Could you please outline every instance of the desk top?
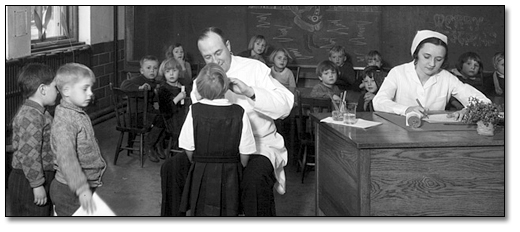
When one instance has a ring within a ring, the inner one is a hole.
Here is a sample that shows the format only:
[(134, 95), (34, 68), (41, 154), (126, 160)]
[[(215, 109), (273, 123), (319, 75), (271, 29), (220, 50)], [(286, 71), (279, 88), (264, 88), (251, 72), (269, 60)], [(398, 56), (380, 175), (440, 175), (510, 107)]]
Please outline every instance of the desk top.
[[(320, 123), (320, 126), (331, 128), (333, 133), (355, 143), (358, 148), (378, 149), (383, 148), (443, 147), (459, 147), (504, 146), (504, 128), (497, 128), (493, 137), (478, 135), (476, 129), (472, 131), (408, 131), (382, 118), (371, 112), (358, 112), (356, 117), (371, 121), (382, 122), (381, 125), (365, 129), (356, 128), (347, 126), (323, 123)], [(330, 117), (330, 113), (317, 113), (311, 115), (313, 119), (318, 121), (326, 117)]]

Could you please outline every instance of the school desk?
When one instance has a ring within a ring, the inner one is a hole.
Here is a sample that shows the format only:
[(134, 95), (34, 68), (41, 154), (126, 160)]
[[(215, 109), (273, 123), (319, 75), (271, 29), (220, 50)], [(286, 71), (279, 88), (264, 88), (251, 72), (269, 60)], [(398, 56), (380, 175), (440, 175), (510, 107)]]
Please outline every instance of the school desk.
[[(316, 176), (316, 214), (322, 216), (451, 216), (455, 215), (472, 216), (505, 216), (505, 169), (504, 130), (499, 128), (494, 137), (480, 136), (475, 130), (439, 131), (408, 131), (370, 112), (358, 112), (357, 117), (367, 120), (381, 122), (381, 125), (365, 129), (358, 129), (346, 126), (323, 123), (317, 123), (316, 130)], [(322, 113), (311, 115), (315, 123), (331, 114)]]

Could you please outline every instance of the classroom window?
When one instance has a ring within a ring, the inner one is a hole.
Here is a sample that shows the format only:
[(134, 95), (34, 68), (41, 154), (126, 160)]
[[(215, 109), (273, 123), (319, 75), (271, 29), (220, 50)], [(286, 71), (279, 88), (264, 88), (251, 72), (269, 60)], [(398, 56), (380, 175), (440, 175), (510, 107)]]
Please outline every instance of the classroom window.
[(64, 46), (69, 46), (78, 42), (78, 6), (31, 6), (31, 52), (35, 52), (50, 49), (58, 48)]

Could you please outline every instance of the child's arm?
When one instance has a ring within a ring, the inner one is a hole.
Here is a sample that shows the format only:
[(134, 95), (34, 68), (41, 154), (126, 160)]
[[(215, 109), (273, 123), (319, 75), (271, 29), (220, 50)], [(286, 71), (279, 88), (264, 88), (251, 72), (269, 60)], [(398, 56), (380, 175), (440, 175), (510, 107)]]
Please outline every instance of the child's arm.
[(191, 151), (185, 150), (185, 152), (187, 156), (191, 163), (193, 163), (193, 152), (195, 151)]
[(144, 90), (144, 88), (148, 88), (146, 89), (151, 90), (151, 86), (147, 83), (145, 83), (141, 85), (138, 84), (136, 80), (138, 80), (135, 78), (140, 78), (140, 76), (138, 76), (131, 79), (123, 81), (120, 87), (120, 88), (124, 90), (131, 91)]
[(243, 167), (246, 167), (247, 163), (248, 163), (249, 155), (245, 154), (240, 154), (240, 160)]
[(13, 153), (14, 159), (18, 160), (20, 167), (14, 167), (22, 169), (29, 184), (33, 188), (34, 202), (37, 205), (44, 205), (47, 201), (47, 196), (44, 186), (45, 180), (44, 171), (42, 163), (42, 149), (45, 135), (44, 131), (45, 117), (34, 110), (22, 111), (17, 115), (13, 121), (13, 147), (17, 150)]

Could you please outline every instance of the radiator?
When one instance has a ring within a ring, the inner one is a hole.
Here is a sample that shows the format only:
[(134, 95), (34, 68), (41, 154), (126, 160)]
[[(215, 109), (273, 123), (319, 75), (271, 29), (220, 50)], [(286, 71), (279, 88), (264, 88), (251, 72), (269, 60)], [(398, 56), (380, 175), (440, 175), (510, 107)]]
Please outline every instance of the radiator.
[(5, 94), (6, 92), (5, 101), (5, 110), (6, 130), (10, 127), (12, 119), (23, 102), (24, 100), (21, 92), (17, 84), (18, 74), (24, 65), (30, 63), (41, 63), (46, 64), (53, 68), (56, 71), (63, 64), (74, 62), (83, 64), (91, 68), (92, 48), (88, 45), (82, 45), (65, 49), (53, 50), (18, 59), (6, 61), (5, 68), (6, 71), (5, 76)]

